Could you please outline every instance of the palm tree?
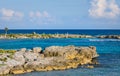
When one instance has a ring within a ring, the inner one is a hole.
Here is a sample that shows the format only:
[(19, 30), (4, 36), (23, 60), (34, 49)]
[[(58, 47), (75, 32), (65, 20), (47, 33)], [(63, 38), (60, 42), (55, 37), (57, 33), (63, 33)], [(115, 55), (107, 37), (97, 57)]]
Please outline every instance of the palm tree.
[(8, 28), (6, 27), (4, 28), (5, 32), (5, 39), (8, 31)]

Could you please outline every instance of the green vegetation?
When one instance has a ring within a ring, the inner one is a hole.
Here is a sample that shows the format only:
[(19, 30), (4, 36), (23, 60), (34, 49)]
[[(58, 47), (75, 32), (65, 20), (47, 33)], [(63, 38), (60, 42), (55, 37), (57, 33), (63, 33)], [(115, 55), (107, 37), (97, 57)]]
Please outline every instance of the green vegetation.
[(20, 39), (29, 38), (46, 38), (44, 39), (49, 38), (93, 38), (93, 37), (89, 35), (85, 35), (73, 34), (67, 34), (69, 33), (63, 34), (57, 34), (59, 33), (53, 34), (44, 34), (46, 33), (39, 34), (35, 32), (34, 32), (30, 34), (20, 34), (22, 33), (16, 34), (9, 34), (5, 35), (7, 34), (3, 35), (5, 34), (0, 34), (0, 39), (5, 39), (3, 38), (12, 39), (17, 39), (22, 38)]
[(13, 50), (6, 50), (0, 49), (0, 53), (8, 53), (13, 54), (17, 51)]
[(1, 61), (6, 62), (8, 58), (12, 59), (14, 54), (16, 51), (14, 50), (6, 50), (0, 49), (0, 55), (7, 55), (5, 57), (1, 57), (0, 60)]
[(5, 56), (4, 58), (0, 58), (0, 61), (2, 61), (6, 62), (7, 60), (7, 58)]
[(52, 38), (53, 37), (52, 34), (46, 34), (45, 33), (41, 34), (41, 37), (44, 38)]
[(11, 54), (7, 56), (8, 58), (13, 59), (13, 54)]

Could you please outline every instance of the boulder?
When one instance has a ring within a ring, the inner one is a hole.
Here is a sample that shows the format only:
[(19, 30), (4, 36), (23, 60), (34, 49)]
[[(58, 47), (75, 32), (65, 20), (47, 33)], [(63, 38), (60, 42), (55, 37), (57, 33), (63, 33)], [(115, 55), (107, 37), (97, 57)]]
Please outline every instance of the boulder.
[(34, 53), (40, 53), (42, 50), (42, 48), (40, 47), (34, 47), (33, 50)]

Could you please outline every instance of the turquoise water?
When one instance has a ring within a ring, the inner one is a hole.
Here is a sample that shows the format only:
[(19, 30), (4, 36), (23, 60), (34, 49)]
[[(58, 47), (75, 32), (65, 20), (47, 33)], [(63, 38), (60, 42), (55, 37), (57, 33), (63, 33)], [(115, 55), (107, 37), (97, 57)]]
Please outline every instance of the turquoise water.
[(35, 72), (29, 73), (18, 75), (13, 75), (16, 76), (120, 76), (120, 40), (116, 39), (84, 39), (86, 38), (81, 39), (77, 38), (71, 39), (72, 38), (66, 39), (62, 38), (64, 39), (6, 39), (8, 40), (4, 39), (0, 40), (0, 48), (5, 49), (17, 49), (24, 48), (24, 47), (28, 49), (30, 49), (34, 47), (42, 47), (44, 49), (46, 47), (54, 45), (64, 46), (68, 45), (83, 46), (95, 46), (97, 47), (97, 51), (100, 55), (98, 59), (100, 63), (100, 65), (94, 67), (96, 68), (92, 69), (82, 68), (80, 67), (76, 69), (72, 69), (63, 71), (58, 71), (42, 72)]
[(44, 49), (46, 47), (51, 46), (55, 46), (53, 45), (58, 46), (56, 45), (61, 46), (73, 45), (78, 46), (95, 46), (97, 47), (97, 51), (100, 53), (120, 53), (120, 40), (118, 39), (91, 39), (81, 38), (83, 39), (77, 38), (72, 38), (64, 39), (66, 38), (61, 38), (59, 39), (0, 39), (0, 48), (5, 49), (18, 49), (23, 48), (32, 49), (34, 47), (42, 47)]

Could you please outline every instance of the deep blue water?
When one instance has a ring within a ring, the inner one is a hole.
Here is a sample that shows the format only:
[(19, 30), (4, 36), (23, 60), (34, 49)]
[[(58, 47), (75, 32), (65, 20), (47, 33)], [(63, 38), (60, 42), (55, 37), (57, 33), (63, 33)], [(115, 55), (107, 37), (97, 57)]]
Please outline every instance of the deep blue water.
[[(62, 34), (68, 33), (73, 34), (80, 34), (93, 35), (109, 35), (113, 34), (120, 35), (120, 30), (94, 30), (96, 29), (90, 30), (82, 30), (84, 29), (78, 30), (69, 29), (65, 30), (67, 29), (63, 30), (65, 29), (54, 30), (56, 29), (52, 30), (53, 29), (49, 30), (51, 29), (47, 30), (49, 29), (43, 30), (44, 29), (38, 30), (30, 29), (32, 30), (8, 30), (8, 33), (34, 33), (32, 32), (41, 33), (39, 34), (43, 33), (50, 34), (48, 33), (53, 34), (57, 33)], [(4, 33), (4, 30), (0, 30), (0, 33)]]
[[(63, 46), (69, 45), (82, 46), (95, 46), (97, 47), (97, 51), (100, 55), (98, 59), (100, 63), (100, 65), (94, 67), (96, 68), (93, 69), (81, 68), (65, 70), (66, 71), (58, 71), (42, 72), (35, 72), (29, 73), (18, 75), (13, 75), (16, 76), (120, 76), (120, 39), (91, 39), (81, 38), (83, 39), (77, 38), (72, 38), (64, 39), (66, 38), (63, 38), (59, 39), (0, 39), (0, 48), (3, 49), (18, 49), (23, 48), (32, 49), (34, 47), (42, 47), (44, 49), (46, 47), (54, 45)], [(120, 35), (120, 31), (118, 30), (115, 31), (111, 30), (103, 31), (99, 30), (99, 32), (95, 32), (95, 30), (90, 32), (90, 29), (88, 33), (88, 31), (83, 31), (85, 32), (78, 31), (77, 33), (89, 34), (91, 35), (108, 34), (116, 34)], [(70, 31), (67, 33), (70, 33), (71, 32), (76, 34), (76, 31)], [(66, 33), (66, 31), (61, 31), (61, 32), (62, 33)], [(52, 33), (54, 33), (58, 30), (54, 31), (52, 30), (53, 31)], [(51, 32), (46, 31), (46, 32), (51, 33)], [(59, 33), (60, 33), (60, 31), (58, 29)], [(18, 32), (16, 33), (20, 33), (22, 32)], [(27, 32), (22, 31), (25, 33)]]

